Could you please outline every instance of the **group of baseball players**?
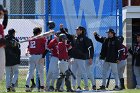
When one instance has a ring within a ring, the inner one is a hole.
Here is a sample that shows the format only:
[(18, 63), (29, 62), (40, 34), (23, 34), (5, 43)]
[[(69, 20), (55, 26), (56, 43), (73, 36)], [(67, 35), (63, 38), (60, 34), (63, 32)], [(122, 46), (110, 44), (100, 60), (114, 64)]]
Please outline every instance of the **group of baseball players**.
[[(40, 27), (35, 27), (33, 30), (33, 36), (28, 40), (29, 42), (28, 48), (26, 52), (26, 55), (30, 54), (29, 63), (29, 68), (26, 79), (25, 90), (27, 92), (31, 92), (35, 86), (34, 79), (34, 70), (38, 71), (39, 81), (39, 92), (48, 91), (64, 92), (64, 83), (66, 86), (66, 92), (73, 92), (79, 90), (90, 90), (88, 83), (88, 79), (90, 79), (92, 84), (92, 90), (96, 90), (96, 82), (94, 78), (94, 74), (92, 72), (93, 63), (94, 49), (93, 43), (91, 39), (87, 37), (86, 33), (87, 33), (86, 29), (82, 26), (78, 26), (75, 30), (77, 35), (72, 35), (68, 33), (68, 29), (63, 27), (63, 24), (60, 24), (60, 31), (56, 32), (52, 30), (46, 33), (41, 34), (43, 29)], [(93, 34), (96, 40), (102, 44), (100, 55), (100, 60), (104, 60), (102, 74), (102, 84), (98, 90), (106, 90), (106, 83), (107, 73), (110, 67), (115, 79), (115, 85), (114, 90), (120, 90), (125, 89), (124, 80), (123, 76), (126, 64), (126, 60), (128, 55), (128, 49), (123, 43), (124, 38), (121, 36), (117, 37), (115, 31), (111, 28), (106, 32), (109, 37), (102, 37), (95, 31)], [(4, 69), (6, 69), (6, 80), (6, 84), (7, 92), (11, 92), (11, 91), (15, 92), (15, 84), (17, 80), (18, 74), (18, 66), (20, 59), (20, 51), (19, 47), (20, 47), (19, 41), (15, 37), (15, 29), (9, 29), (8, 34), (4, 38), (4, 30), (7, 26), (8, 18), (7, 12), (0, 4), (0, 18), (4, 17), (3, 24), (0, 24), (0, 62), (1, 66), (0, 75), (0, 81), (4, 73)], [(134, 57), (134, 67), (137, 84), (137, 88), (140, 86), (139, 81), (139, 62), (138, 64), (139, 58), (139, 42), (134, 49), (129, 49), (129, 51)], [(47, 53), (51, 53), (49, 68), (46, 79), (46, 86), (44, 83), (44, 70), (45, 56)], [(51, 22), (47, 24), (50, 29), (54, 28), (55, 24)], [(12, 84), (10, 84), (10, 72), (13, 71)], [(84, 89), (81, 88), (81, 79), (85, 80), (84, 81)], [(48, 37), (52, 37), (53, 34), (54, 38), (49, 40), (48, 41)], [(138, 43), (140, 35), (138, 33), (137, 38)], [(31, 81), (34, 86), (30, 86), (30, 81)], [(5, 60), (6, 62), (6, 68), (5, 67)], [(6, 38), (6, 44), (4, 43)], [(56, 86), (54, 84), (56, 80)], [(14, 44), (13, 42), (14, 39)]]
[[(53, 39), (49, 40), (46, 39), (46, 37), (42, 36), (38, 38), (30, 39), (27, 54), (31, 55), (29, 63), (29, 70), (26, 79), (25, 91), (27, 92), (31, 92), (33, 88), (34, 87), (30, 86), (30, 82), (34, 77), (34, 71), (36, 67), (36, 71), (37, 70), (40, 82), (39, 91), (52, 91), (63, 92), (64, 90), (64, 84), (65, 82), (67, 92), (72, 92), (80, 90), (90, 90), (89, 86), (88, 85), (88, 77), (91, 81), (92, 85), (92, 90), (96, 90), (96, 83), (94, 78), (94, 74), (92, 72), (93, 63), (94, 49), (93, 44), (91, 39), (86, 36), (86, 32), (87, 32), (85, 28), (81, 26), (79, 26), (75, 29), (76, 31), (76, 35), (72, 35), (68, 33), (68, 29), (63, 27), (63, 24), (60, 24), (60, 31), (56, 32), (53, 33), (54, 37)], [(124, 80), (124, 76), (123, 78), (124, 71), (126, 64), (126, 59), (128, 55), (128, 51), (126, 47), (123, 44), (123, 40), (125, 39), (121, 36), (117, 37), (115, 32), (113, 29), (109, 29), (107, 33), (109, 37), (102, 37), (97, 34), (97, 32), (94, 32), (93, 34), (98, 42), (102, 43), (102, 46), (100, 55), (100, 59), (104, 60), (103, 67), (103, 79), (102, 86), (100, 86), (99, 90), (105, 90), (106, 88), (106, 83), (107, 71), (108, 73), (110, 67), (115, 79), (115, 85), (114, 90), (120, 90), (125, 89)], [(46, 79), (46, 87), (44, 84), (44, 68), (45, 56), (47, 53), (51, 53), (50, 61)], [(36, 26), (33, 30), (34, 37), (35, 37), (41, 34), (42, 29)], [(85, 80), (84, 81), (84, 89), (81, 88), (81, 79)], [(49, 26), (50, 30), (53, 23), (54, 22), (50, 22), (48, 26)], [(55, 84), (54, 86), (55, 82), (56, 80), (56, 86)], [(47, 41), (47, 46), (46, 44)]]

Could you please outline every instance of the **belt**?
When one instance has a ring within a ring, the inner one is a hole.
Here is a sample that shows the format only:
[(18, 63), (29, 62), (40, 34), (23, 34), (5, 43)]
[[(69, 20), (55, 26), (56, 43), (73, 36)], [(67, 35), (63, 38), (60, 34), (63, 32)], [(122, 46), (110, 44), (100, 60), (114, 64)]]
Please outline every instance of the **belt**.
[(58, 59), (61, 61), (67, 61), (68, 63), (68, 60), (64, 59)]

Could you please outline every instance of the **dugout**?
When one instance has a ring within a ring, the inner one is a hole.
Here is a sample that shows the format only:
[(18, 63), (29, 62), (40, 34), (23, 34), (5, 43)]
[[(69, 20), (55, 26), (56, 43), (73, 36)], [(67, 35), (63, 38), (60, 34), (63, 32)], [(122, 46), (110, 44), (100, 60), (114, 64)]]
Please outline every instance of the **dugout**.
[[(135, 34), (140, 33), (140, 6), (125, 6), (127, 7), (123, 7), (123, 35), (125, 38), (124, 42), (128, 48), (131, 47), (132, 47), (132, 46), (136, 40), (135, 38)], [(126, 76), (126, 84), (128, 89), (136, 88), (135, 87), (135, 80), (132, 67), (132, 57), (133, 56), (129, 55), (127, 61)]]

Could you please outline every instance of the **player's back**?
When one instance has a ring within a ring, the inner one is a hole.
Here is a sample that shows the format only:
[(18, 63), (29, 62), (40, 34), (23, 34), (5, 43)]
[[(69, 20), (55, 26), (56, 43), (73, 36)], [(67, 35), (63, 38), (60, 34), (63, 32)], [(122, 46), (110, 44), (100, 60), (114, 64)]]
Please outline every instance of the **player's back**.
[(40, 39), (36, 39), (29, 41), (29, 50), (31, 55), (34, 54), (41, 54), (45, 51), (46, 39), (44, 38), (38, 38)]
[(51, 49), (52, 56), (58, 57), (57, 48), (58, 42), (56, 38), (55, 38), (51, 40), (47, 47), (50, 51)]

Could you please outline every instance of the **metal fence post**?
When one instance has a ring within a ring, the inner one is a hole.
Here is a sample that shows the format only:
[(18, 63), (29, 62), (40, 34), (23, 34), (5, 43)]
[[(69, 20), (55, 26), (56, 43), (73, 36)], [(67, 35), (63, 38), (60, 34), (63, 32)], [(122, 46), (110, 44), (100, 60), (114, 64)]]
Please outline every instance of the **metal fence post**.
[(122, 20), (123, 22), (122, 17), (122, 0), (119, 0), (118, 4), (119, 12), (119, 35), (123, 35), (122, 26)]
[[(45, 18), (44, 22), (45, 26), (45, 30), (48, 31), (47, 23), (48, 21), (48, 14), (49, 16), (48, 11), (48, 0), (45, 0)], [(46, 56), (46, 77), (47, 75), (47, 74), (49, 66), (49, 52)]]

